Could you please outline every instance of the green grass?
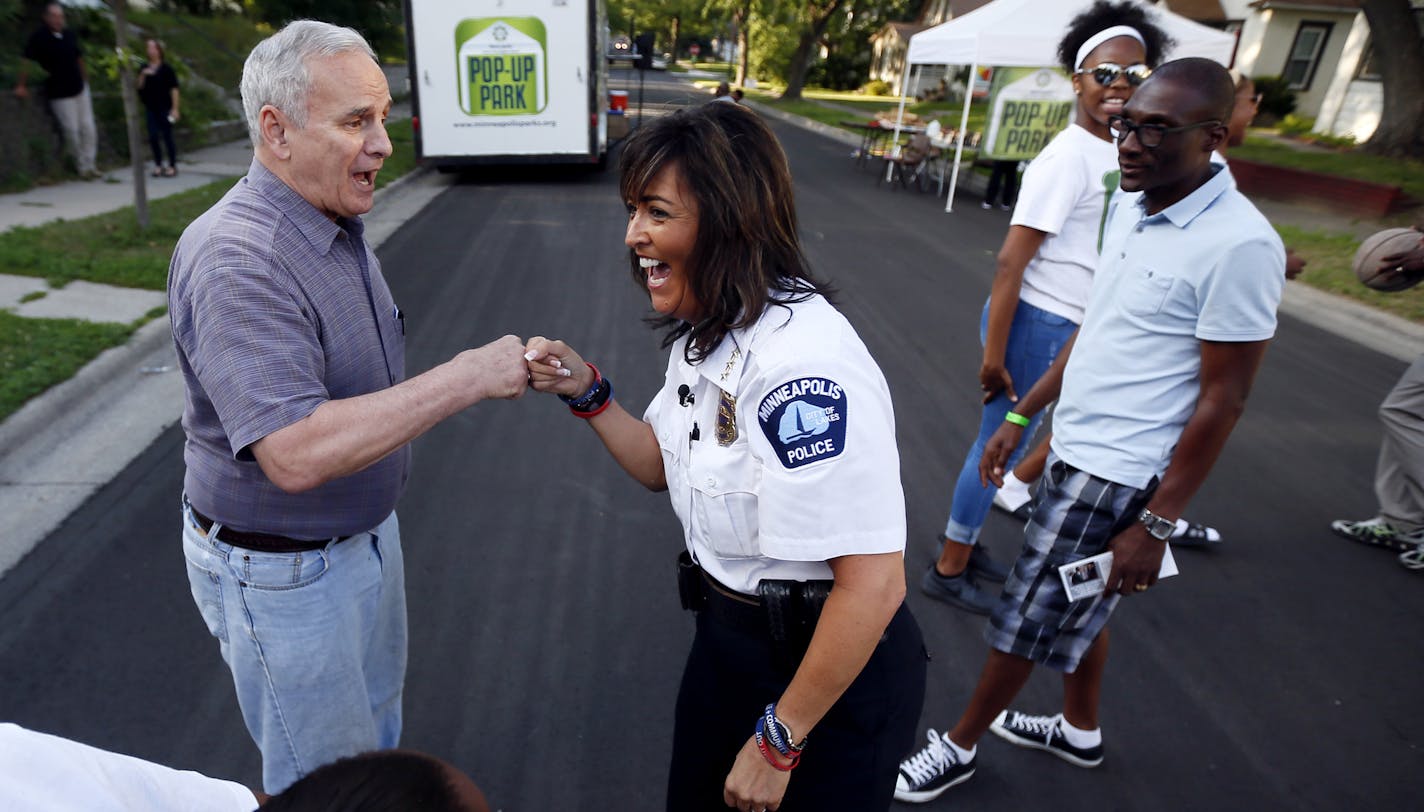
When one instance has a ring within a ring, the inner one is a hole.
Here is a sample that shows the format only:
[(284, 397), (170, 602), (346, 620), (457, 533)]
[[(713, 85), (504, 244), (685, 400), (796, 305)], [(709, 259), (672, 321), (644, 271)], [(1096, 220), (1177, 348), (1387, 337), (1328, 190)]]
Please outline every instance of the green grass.
[(23, 318), (0, 310), (0, 421), (16, 411), (26, 400), (71, 377), (83, 366), (105, 349), (125, 343), (137, 325), (94, 323), (79, 320)]
[(1424, 160), (1380, 157), (1354, 149), (1339, 150), (1299, 149), (1264, 138), (1249, 135), (1245, 143), (1231, 149), (1230, 156), (1274, 165), (1354, 178), (1361, 180), (1401, 186), (1405, 194), (1417, 201), (1424, 201)]
[(121, 286), (157, 290), (164, 290), (168, 263), (173, 247), (184, 228), (196, 217), (217, 201), (232, 184), (232, 180), (222, 180), (149, 203), (150, 227), (145, 231), (138, 230), (132, 207), (73, 221), (58, 221), (34, 227), (19, 227), (0, 235), (0, 265), (9, 273), (46, 278), (56, 288), (76, 279)]
[[(209, 17), (181, 15), (152, 11), (140, 11), (130, 9), (129, 19), (144, 31), (146, 36), (156, 35), (164, 43), (168, 59), (181, 62), (205, 78), (236, 94), (244, 60), (253, 47), (272, 31), (262, 31), (252, 20), (237, 14), (215, 14)], [(142, 42), (137, 49), (142, 53)]]
[(1424, 285), (1396, 293), (1382, 293), (1368, 288), (1359, 282), (1351, 268), (1352, 259), (1361, 241), (1350, 235), (1330, 234), (1288, 226), (1276, 226), (1286, 246), (1307, 259), (1306, 268), (1298, 280), (1319, 289), (1345, 296), (1417, 323), (1424, 323)]
[[(802, 117), (858, 133), (855, 128), (845, 126), (845, 122), (868, 121), (880, 115), (893, 120), (899, 107), (899, 97), (893, 96), (868, 97), (859, 93), (806, 89), (801, 100), (784, 101), (777, 97), (782, 89), (770, 85), (744, 91), (750, 99)], [(937, 118), (945, 130), (958, 130), (963, 108), (942, 101), (906, 103), (905, 111), (920, 116), (922, 122)], [(969, 132), (983, 131), (986, 118), (986, 105), (981, 102), (971, 104), (967, 128)], [(712, 82), (696, 82), (699, 86), (714, 87)]]
[(411, 120), (407, 119), (388, 122), (387, 131), (392, 142), (393, 154), (386, 159), (380, 172), (377, 176), (377, 189), (382, 188), (398, 178), (412, 171), (417, 166)]

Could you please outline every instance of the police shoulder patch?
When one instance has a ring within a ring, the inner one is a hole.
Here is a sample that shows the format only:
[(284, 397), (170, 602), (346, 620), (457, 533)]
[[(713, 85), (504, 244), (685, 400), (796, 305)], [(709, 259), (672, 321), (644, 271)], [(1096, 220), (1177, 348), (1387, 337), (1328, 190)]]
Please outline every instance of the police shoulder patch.
[(817, 377), (803, 377), (788, 381), (770, 391), (758, 405), (757, 414), (760, 427), (784, 468), (792, 469), (840, 455), (844, 449), (847, 413), (847, 399), (843, 388), (833, 380)]

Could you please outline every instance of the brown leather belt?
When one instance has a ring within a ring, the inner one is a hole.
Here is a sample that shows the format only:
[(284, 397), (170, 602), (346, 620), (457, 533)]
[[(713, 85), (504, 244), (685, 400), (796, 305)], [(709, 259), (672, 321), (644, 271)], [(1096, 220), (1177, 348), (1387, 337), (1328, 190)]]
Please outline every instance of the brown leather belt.
[[(331, 543), (344, 541), (352, 536), (332, 537), (315, 540), (303, 540), (277, 535), (239, 531), (227, 526), (221, 526), (216, 535), (217, 539), (237, 547), (263, 552), (282, 553), (301, 552), (324, 548)], [(198, 529), (205, 533), (209, 531), (214, 522), (189, 504), (189, 507)]]
[(702, 611), (726, 626), (750, 634), (766, 637), (769, 632), (767, 616), (759, 598), (737, 592), (722, 584), (704, 571), (701, 574), (706, 586), (705, 595), (706, 599)]

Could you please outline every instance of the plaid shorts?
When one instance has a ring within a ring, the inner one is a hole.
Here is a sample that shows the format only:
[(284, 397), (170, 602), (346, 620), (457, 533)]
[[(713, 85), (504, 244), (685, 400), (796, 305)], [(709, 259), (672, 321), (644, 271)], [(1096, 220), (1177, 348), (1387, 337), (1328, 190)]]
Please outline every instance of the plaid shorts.
[(1069, 602), (1058, 571), (1060, 566), (1106, 551), (1109, 540), (1136, 520), (1158, 484), (1155, 478), (1142, 490), (1104, 480), (1072, 467), (1055, 456), (1050, 457), (1047, 471), (1035, 494), (1035, 509), (1025, 529), (1025, 542), (985, 631), (985, 640), (995, 649), (1070, 674), (1106, 624), (1121, 596), (1104, 594)]

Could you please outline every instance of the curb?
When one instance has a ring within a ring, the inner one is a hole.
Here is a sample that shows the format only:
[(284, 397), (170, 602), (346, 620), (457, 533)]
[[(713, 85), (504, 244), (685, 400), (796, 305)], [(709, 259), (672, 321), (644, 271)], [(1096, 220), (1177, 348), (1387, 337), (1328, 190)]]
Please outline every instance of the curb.
[(126, 343), (105, 350), (78, 371), (75, 375), (32, 398), (0, 424), (0, 460), (15, 451), (22, 443), (29, 442), (45, 432), (47, 428), (69, 414), (81, 403), (125, 373), (131, 371), (133, 363), (161, 349), (171, 336), (166, 315), (154, 318), (137, 330)]

